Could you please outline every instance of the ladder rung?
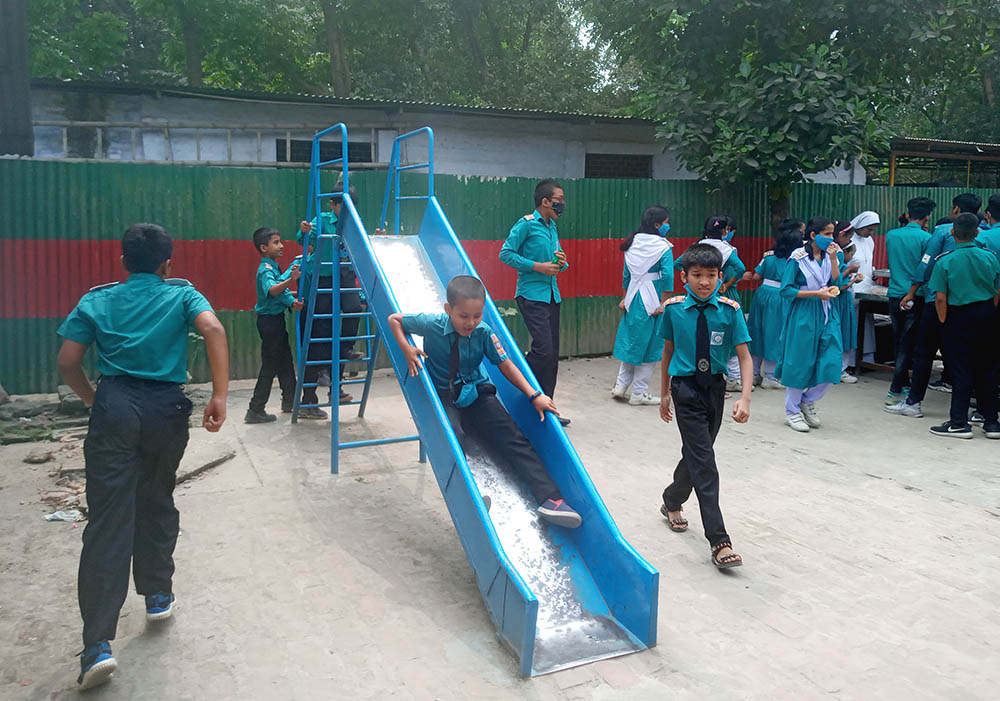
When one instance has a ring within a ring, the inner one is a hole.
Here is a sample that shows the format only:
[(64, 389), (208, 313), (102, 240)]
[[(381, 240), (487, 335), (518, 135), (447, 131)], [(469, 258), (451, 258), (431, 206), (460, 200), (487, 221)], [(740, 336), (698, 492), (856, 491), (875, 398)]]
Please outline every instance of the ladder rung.
[(305, 408), (316, 408), (333, 407), (332, 403), (318, 403), (314, 404), (300, 404), (299, 407), (300, 409)]
[(344, 336), (339, 340), (346, 341), (369, 340), (374, 339), (378, 336), (375, 335), (365, 335), (361, 336)]
[(431, 164), (428, 161), (423, 163), (407, 164), (408, 165), (397, 166), (396, 170), (401, 171), (422, 168), (427, 167)]
[(430, 198), (427, 196), (401, 196), (396, 198), (398, 200), (425, 200)]
[(369, 362), (371, 357), (361, 357), (363, 358), (352, 359), (354, 360), (348, 359), (341, 359), (339, 363), (343, 365), (345, 364), (354, 363)]
[(348, 380), (344, 380), (340, 381), (340, 384), (343, 385), (362, 384), (368, 382), (367, 378), (362, 378), (360, 379)]
[(355, 313), (342, 313), (339, 315), (343, 318), (356, 318), (369, 316), (374, 317), (373, 312), (359, 312)]
[(334, 315), (332, 314), (313, 314), (313, 319), (332, 319)]

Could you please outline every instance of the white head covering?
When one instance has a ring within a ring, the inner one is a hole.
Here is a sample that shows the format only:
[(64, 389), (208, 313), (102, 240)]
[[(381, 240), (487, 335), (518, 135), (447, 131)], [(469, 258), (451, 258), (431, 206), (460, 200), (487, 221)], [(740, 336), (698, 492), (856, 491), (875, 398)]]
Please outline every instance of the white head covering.
[(850, 221), (855, 230), (873, 225), (877, 225), (881, 223), (879, 215), (876, 212), (868, 210), (869, 211), (863, 211)]

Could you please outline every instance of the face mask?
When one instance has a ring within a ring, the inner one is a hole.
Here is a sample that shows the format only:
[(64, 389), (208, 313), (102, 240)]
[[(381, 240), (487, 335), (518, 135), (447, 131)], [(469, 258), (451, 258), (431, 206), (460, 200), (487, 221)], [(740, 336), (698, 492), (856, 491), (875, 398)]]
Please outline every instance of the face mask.
[[(691, 288), (690, 284), (685, 284), (684, 289), (690, 294), (697, 299), (701, 299)], [(722, 284), (722, 279), (718, 280), (715, 288), (709, 298), (718, 292)]]
[(662, 223), (658, 228), (658, 232), (660, 236), (665, 237), (669, 231), (671, 227), (668, 223)]
[(564, 212), (566, 208), (565, 202), (552, 202), (552, 209), (557, 216), (561, 216)]
[(826, 251), (830, 244), (834, 243), (833, 239), (829, 237), (821, 235), (816, 235), (814, 241), (816, 246), (822, 251)]
[(731, 242), (735, 234), (735, 230), (729, 232), (726, 236), (724, 240), (728, 243)]

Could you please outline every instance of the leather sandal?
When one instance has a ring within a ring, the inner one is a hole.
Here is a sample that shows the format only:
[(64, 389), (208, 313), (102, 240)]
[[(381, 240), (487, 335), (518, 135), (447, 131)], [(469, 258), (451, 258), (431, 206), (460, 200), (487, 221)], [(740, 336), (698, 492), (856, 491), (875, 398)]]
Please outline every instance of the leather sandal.
[[(685, 532), (688, 528), (688, 521), (682, 517), (678, 518), (671, 518), (669, 515), (669, 511), (665, 505), (661, 505), (660, 509), (660, 513), (668, 520), (668, 524), (671, 530), (675, 532)], [(682, 509), (678, 509), (680, 512)]]
[(720, 569), (725, 569), (742, 566), (743, 562), (741, 556), (733, 552), (720, 558), (717, 555), (719, 551), (725, 548), (733, 548), (730, 542), (724, 542), (716, 545), (712, 549), (712, 561), (715, 566)]

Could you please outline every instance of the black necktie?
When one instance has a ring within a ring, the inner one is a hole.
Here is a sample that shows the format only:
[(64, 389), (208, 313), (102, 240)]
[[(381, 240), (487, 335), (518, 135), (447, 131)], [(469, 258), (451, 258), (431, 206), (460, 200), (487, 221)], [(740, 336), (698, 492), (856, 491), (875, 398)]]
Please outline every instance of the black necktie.
[(456, 333), (450, 350), (449, 369), (449, 395), (453, 402), (455, 398), (454, 383), (459, 371), (459, 359), (458, 334)]
[(711, 383), (711, 372), (710, 339), (707, 318), (705, 314), (706, 305), (697, 305), (698, 315), (696, 334), (696, 368), (695, 379), (699, 387), (707, 388)]

